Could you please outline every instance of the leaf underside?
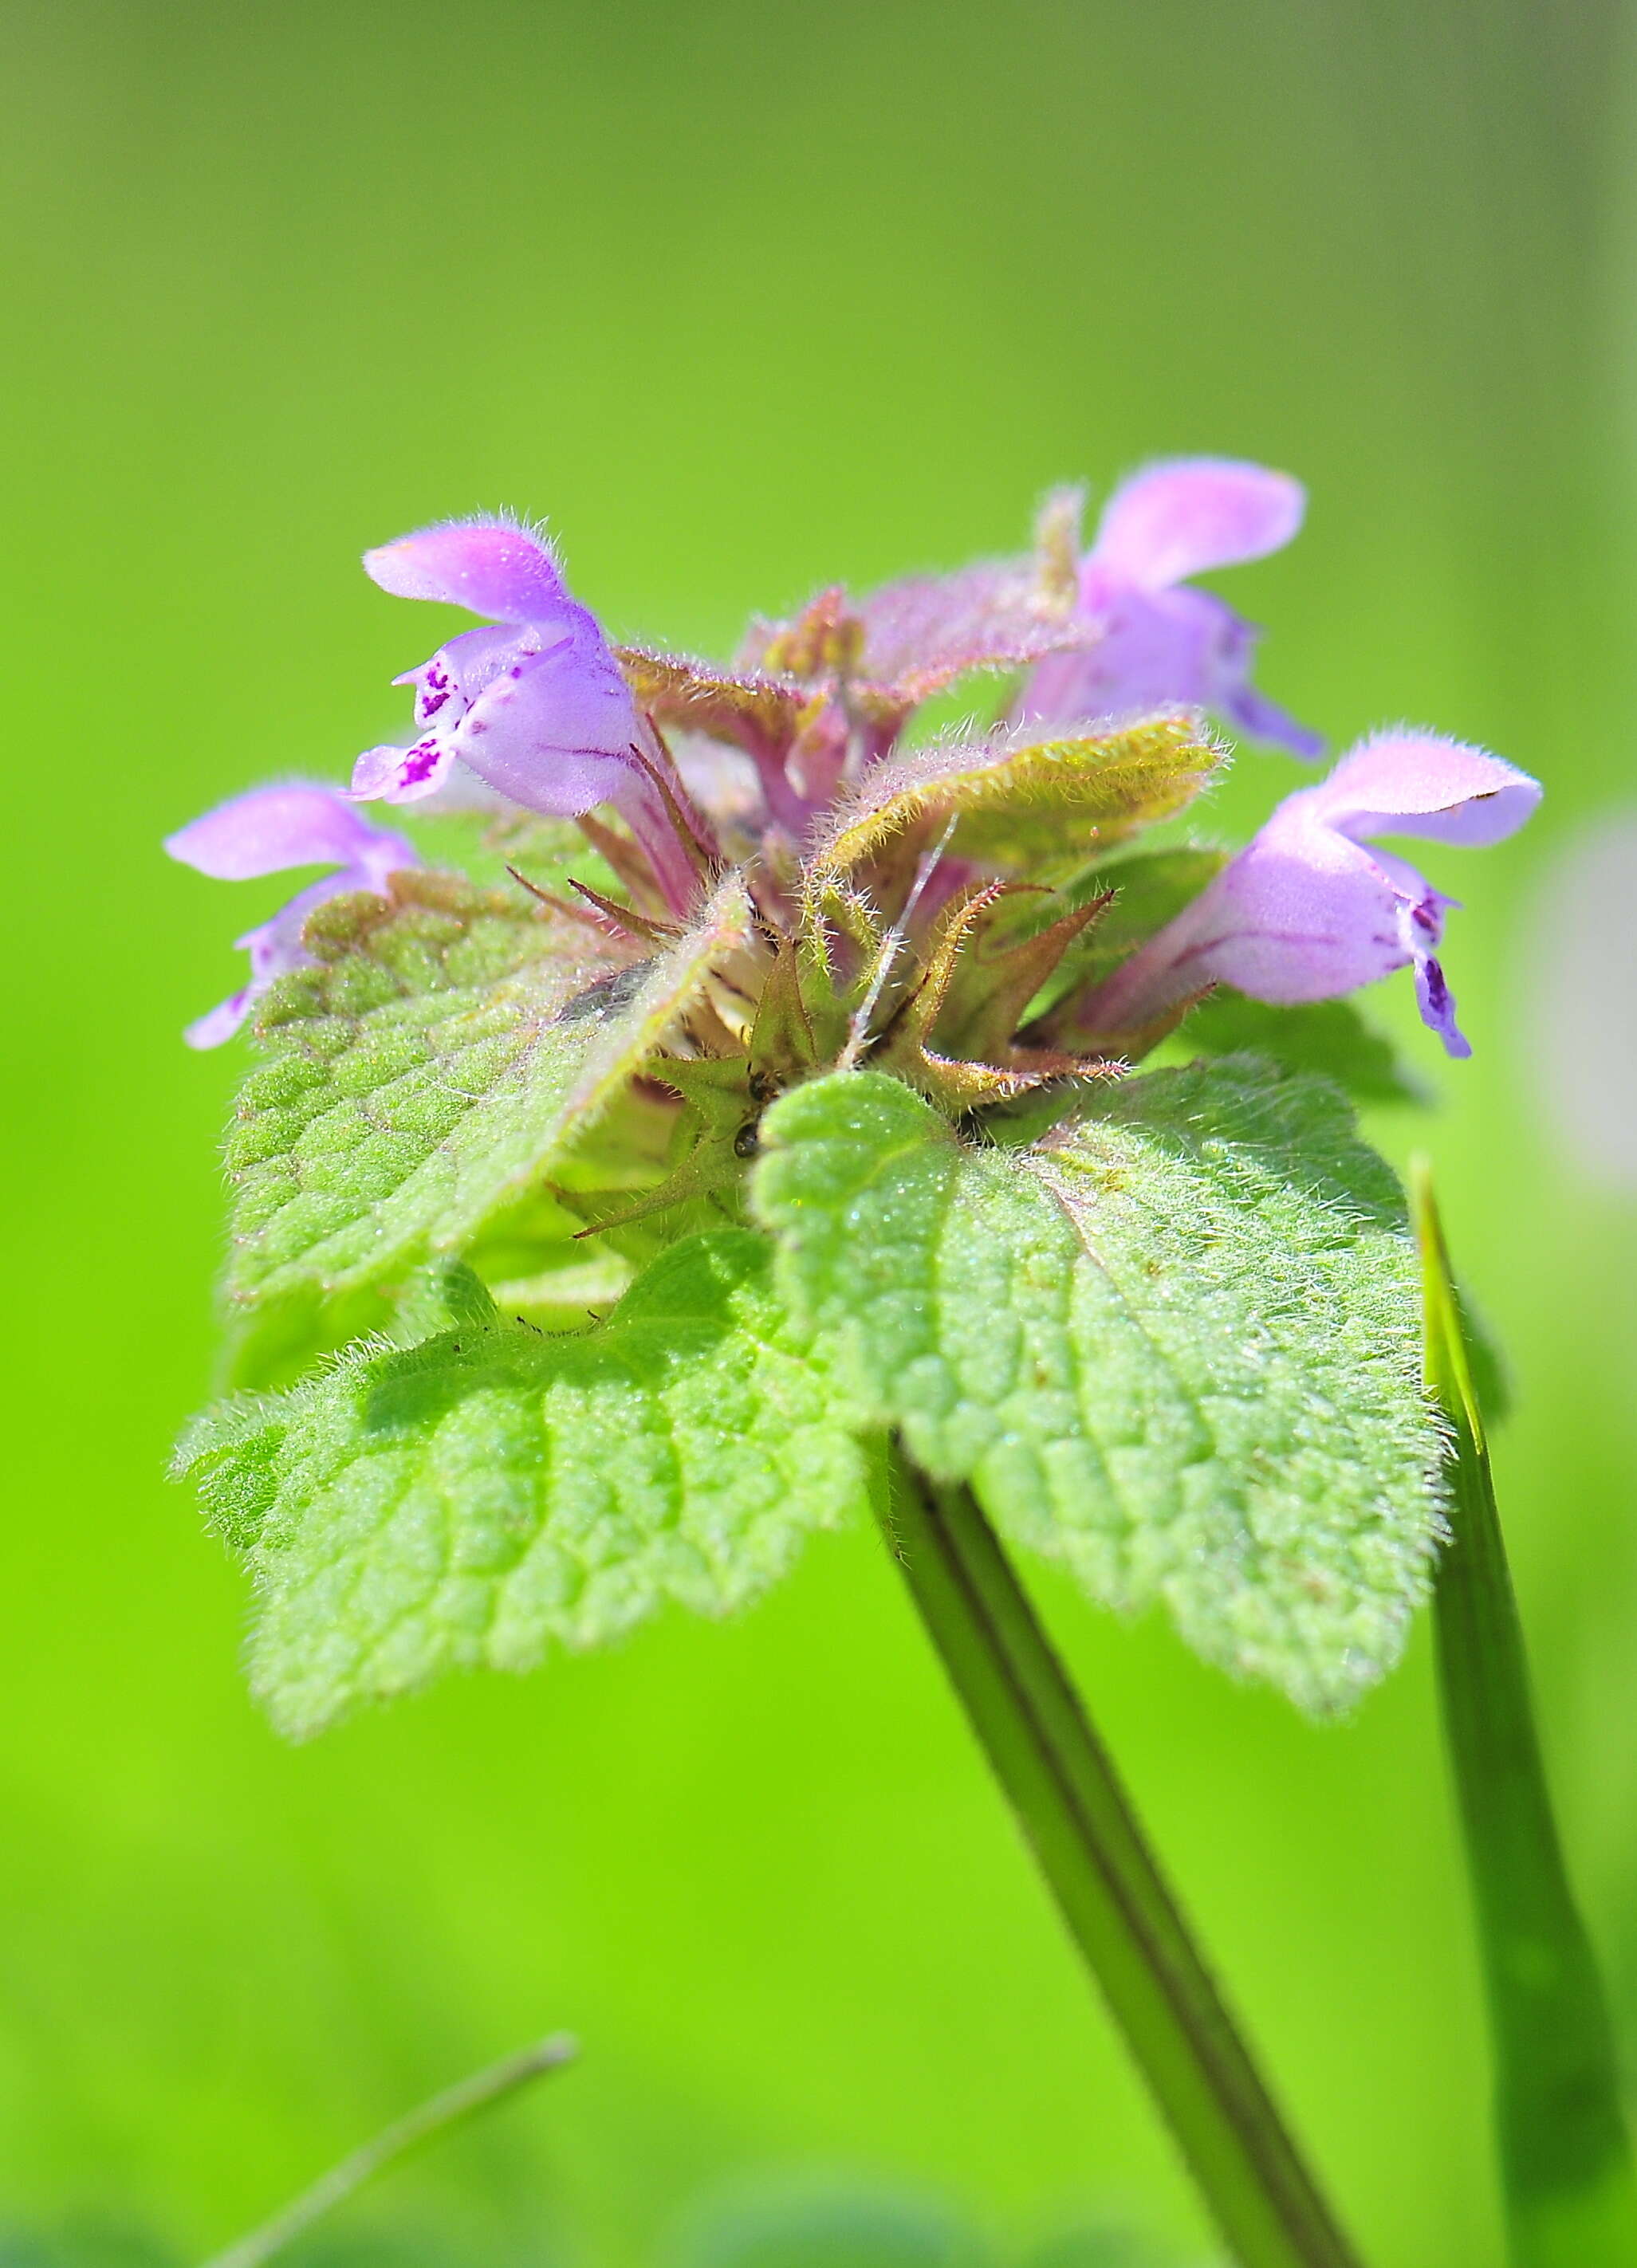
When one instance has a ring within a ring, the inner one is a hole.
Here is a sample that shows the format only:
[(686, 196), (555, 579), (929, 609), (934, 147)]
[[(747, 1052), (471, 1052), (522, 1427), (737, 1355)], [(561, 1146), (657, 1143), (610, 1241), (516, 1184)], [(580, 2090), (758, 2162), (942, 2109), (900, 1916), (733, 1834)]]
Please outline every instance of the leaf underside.
[(1240, 1675), (1272, 1683), (1314, 1713), (1346, 1707), (1396, 1660), (1438, 1539), (1437, 1434), (1417, 1378), (1414, 1266), (1397, 1189), (1386, 1166), (1356, 1139), (1346, 1104), (1330, 1086), (1243, 1057), (1122, 1082), (1026, 1151), (971, 1147), (904, 1086), (877, 1073), (836, 1074), (794, 1091), (766, 1115), (753, 1201), (780, 1244), (778, 1284), (833, 1370), (854, 1425), (900, 1427), (911, 1454), (936, 1476), (968, 1479), (1004, 1534), (1066, 1560), (1094, 1598), (1125, 1610), (1161, 1600), (1195, 1650)]

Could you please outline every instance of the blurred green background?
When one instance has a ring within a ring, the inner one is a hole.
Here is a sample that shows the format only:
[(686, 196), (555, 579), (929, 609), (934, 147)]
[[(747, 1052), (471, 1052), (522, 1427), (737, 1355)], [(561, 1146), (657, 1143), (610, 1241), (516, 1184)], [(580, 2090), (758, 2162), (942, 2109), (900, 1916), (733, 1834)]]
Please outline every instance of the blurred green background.
[[(725, 1628), (669, 1618), (609, 1657), (560, 1661), (530, 1683), (460, 1682), (291, 1751), (253, 1715), (238, 1676), (242, 1585), (161, 1469), (171, 1437), (208, 1388), (221, 1200), (216, 1146), (237, 1064), (183, 1052), (177, 1028), (229, 987), (229, 939), (276, 901), (168, 867), (158, 838), (214, 799), (281, 770), (343, 777), (356, 749), (408, 724), (389, 676), (424, 654), (425, 630), (358, 573), (358, 550), (435, 516), (500, 504), (549, 516), (580, 590), (616, 628), (722, 650), (750, 608), (1016, 543), (1044, 486), (1184, 450), (1251, 455), (1301, 473), (1314, 499), (1301, 542), (1225, 586), (1270, 630), (1262, 682), (1338, 739), (1403, 716), (1482, 740), (1546, 778), (1545, 815), (1502, 852), (1428, 852), (1434, 879), (1470, 898), (1448, 956), (1478, 1057), (1446, 1071), (1397, 986), (1378, 1005), (1443, 1096), (1438, 1117), (1376, 1129), (1394, 1154), (1429, 1143), (1465, 1270), (1513, 1353), (1519, 1399), (1499, 1466), (1567, 1841), (1637, 2058), (1637, 1201), (1585, 1183), (1539, 1108), (1551, 863), (1575, 834), (1633, 800), (1637, 26), (1609, 0), (1014, 0), (1014, 5), (518, 0), (236, 6), (61, 0), (7, 21), (5, 364), (11, 753), (7, 774), (6, 1553), (0, 1617), (0, 2221), (23, 2231), (100, 2224), (186, 2256), (223, 2242), (417, 2095), (550, 2025), (583, 2035), (583, 2065), (380, 2186), (345, 2222), (399, 2249), (621, 2268), (675, 2251), (700, 2198), (790, 2176), (901, 2185), (973, 2220), (1006, 2257), (1103, 2212), (1198, 2259), (1209, 2248), (1183, 2180), (1066, 1949), (872, 1536), (823, 1540), (769, 1604)], [(1287, 2100), (1377, 2268), (1499, 2260), (1476, 1977), (1432, 1710), (1428, 1640), (1353, 1723), (1321, 1731), (1193, 1664), (1157, 1625), (1118, 1628), (1046, 1580), (1042, 1594)], [(1247, 751), (1220, 813), (1246, 829), (1295, 773)]]

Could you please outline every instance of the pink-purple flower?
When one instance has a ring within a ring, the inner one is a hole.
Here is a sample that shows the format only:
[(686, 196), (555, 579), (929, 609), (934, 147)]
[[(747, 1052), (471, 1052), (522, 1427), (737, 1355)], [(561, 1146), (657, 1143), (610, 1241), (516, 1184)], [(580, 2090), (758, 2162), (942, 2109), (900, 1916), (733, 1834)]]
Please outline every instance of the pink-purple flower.
[(393, 595), (443, 601), (496, 618), (490, 624), (455, 635), (424, 664), (394, 681), (415, 685), (417, 738), (407, 747), (388, 744), (365, 751), (355, 766), (350, 792), (358, 799), (418, 800), (438, 792), (458, 761), (510, 801), (549, 816), (577, 817), (604, 803), (619, 810), (643, 846), (667, 900), (681, 911), (693, 891), (695, 877), (658, 780), (671, 784), (668, 762), (637, 703), (595, 615), (568, 595), (555, 554), (542, 535), (506, 520), (493, 519), (437, 524), (365, 554), (365, 571)]
[(1079, 1020), (1088, 1030), (1108, 1034), (1137, 1031), (1213, 983), (1224, 983), (1262, 1002), (1289, 1005), (1339, 996), (1406, 966), (1414, 968), (1420, 1013), (1453, 1057), (1470, 1053), (1437, 954), (1446, 909), (1456, 902), (1435, 890), (1406, 860), (1368, 845), (1383, 836), (1410, 835), (1467, 846), (1490, 845), (1514, 833), (1532, 814), (1543, 792), (1533, 778), (1485, 751), (1438, 735), (1400, 729), (1375, 734), (1353, 748), (1323, 783), (1287, 797), (1254, 838), (1180, 915), (1154, 935), (1084, 1002)]
[(1256, 559), (1284, 547), (1301, 528), (1306, 493), (1294, 478), (1250, 463), (1205, 458), (1156, 462), (1118, 486), (1104, 510), (1091, 549), (1080, 563), (1076, 615), (1099, 635), (1088, 650), (1050, 656), (1033, 670), (1019, 710), (1022, 718), (1064, 724), (1184, 704), (1210, 710), (1253, 738), (1280, 744), (1304, 759), (1320, 755), (1324, 740), (1264, 697), (1250, 681), (1258, 631), (1213, 594), (1191, 586), (1188, 577)]
[(309, 865), (332, 865), (338, 870), (309, 884), (269, 920), (235, 940), (250, 957), (250, 977), (245, 985), (186, 1029), (188, 1044), (203, 1049), (221, 1044), (238, 1032), (255, 1002), (280, 976), (311, 963), (301, 940), (306, 917), (315, 906), (344, 891), (381, 892), (390, 873), (419, 865), (417, 853), (404, 837), (369, 823), (347, 798), (330, 789), (301, 782), (254, 789), (212, 810), (167, 838), (165, 847), (171, 856), (218, 880), (240, 880)]

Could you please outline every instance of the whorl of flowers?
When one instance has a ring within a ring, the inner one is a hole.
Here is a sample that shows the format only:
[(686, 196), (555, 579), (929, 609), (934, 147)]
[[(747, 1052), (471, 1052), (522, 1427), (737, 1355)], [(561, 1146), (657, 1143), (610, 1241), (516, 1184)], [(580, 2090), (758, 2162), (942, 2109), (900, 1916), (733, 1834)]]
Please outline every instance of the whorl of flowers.
[[(249, 983), (188, 1032), (197, 1047), (226, 1040), (277, 977), (304, 965), (303, 924), (314, 905), (342, 892), (379, 892), (417, 856), (404, 836), (371, 824), (360, 806), (377, 801), (431, 813), (465, 803), (579, 822), (622, 885), (558, 909), (636, 951), (684, 931), (729, 866), (741, 867), (756, 913), (756, 940), (722, 968), (716, 1018), (676, 1047), (678, 1091), (700, 1086), (679, 1060), (749, 1052), (753, 1094), (839, 1062), (892, 1068), (956, 1116), (1006, 1102), (1029, 1087), (1116, 1072), (1150, 1048), (1217, 985), (1279, 1006), (1321, 1001), (1412, 968), (1424, 1018), (1453, 1055), (1468, 1052), (1436, 949), (1452, 902), (1376, 841), (1397, 834), (1468, 845), (1493, 843), (1521, 826), (1540, 798), (1536, 782), (1492, 755), (1431, 733), (1398, 727), (1359, 742), (1322, 782), (1293, 793), (1179, 910), (1159, 899), (1141, 935), (1142, 893), (1115, 919), (1133, 862), (1098, 876), (1110, 849), (1185, 806), (1223, 761), (1205, 717), (1310, 757), (1322, 744), (1250, 686), (1254, 631), (1191, 576), (1268, 554), (1298, 532), (1305, 498), (1295, 481), (1254, 466), (1197, 459), (1151, 467), (1116, 490), (1083, 556), (1075, 495), (1050, 501), (1032, 556), (893, 584), (860, 598), (827, 587), (790, 622), (756, 622), (730, 666), (610, 642), (595, 615), (570, 594), (552, 546), (530, 528), (497, 519), (441, 523), (365, 554), (366, 571), (390, 593), (462, 607), (482, 617), (395, 681), (414, 686), (414, 739), (365, 751), (344, 789), (288, 784), (245, 793), (170, 837), (172, 855), (225, 880), (319, 864), (332, 869), (244, 939)], [(923, 703), (981, 674), (999, 680), (988, 727), (914, 747), (906, 734)]]

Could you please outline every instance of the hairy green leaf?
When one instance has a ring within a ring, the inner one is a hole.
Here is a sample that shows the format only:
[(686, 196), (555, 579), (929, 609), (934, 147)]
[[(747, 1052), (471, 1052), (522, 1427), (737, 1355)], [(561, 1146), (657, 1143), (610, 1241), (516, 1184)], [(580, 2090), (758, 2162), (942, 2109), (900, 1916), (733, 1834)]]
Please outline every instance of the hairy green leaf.
[(340, 896), (317, 909), (305, 933), (319, 965), (284, 979), (269, 996), (257, 1032), (270, 1057), (251, 1072), (240, 1094), (227, 1152), (236, 1193), (227, 1291), (239, 1302), (277, 1300), (313, 1285), (327, 1296), (398, 1277), (426, 1256), (464, 1249), (496, 1211), (531, 1186), (604, 1110), (703, 995), (712, 967), (745, 935), (749, 912), (741, 884), (730, 877), (694, 931), (654, 961), (639, 964), (587, 929), (517, 895), (475, 891), (453, 875), (415, 872), (393, 878), (391, 897)]
[(1102, 733), (1051, 737), (1036, 725), (999, 733), (982, 742), (930, 747), (881, 762), (868, 772), (852, 800), (841, 807), (815, 856), (815, 872), (821, 880), (847, 873), (912, 829), (926, 830), (955, 818), (951, 852), (990, 866), (1039, 872), (1080, 861), (1092, 845), (1110, 843), (1186, 806), (1221, 760), (1192, 717), (1183, 714), (1153, 718)]
[(1202, 1000), (1163, 1047), (1167, 1057), (1257, 1053), (1287, 1071), (1326, 1076), (1363, 1105), (1425, 1104), (1427, 1094), (1400, 1060), (1391, 1042), (1367, 1022), (1350, 1000), (1335, 999), (1282, 1007), (1259, 1002), (1223, 985)]
[(670, 1599), (715, 1614), (749, 1602), (787, 1568), (805, 1534), (866, 1508), (866, 1454), (831, 1417), (823, 1369), (793, 1346), (769, 1281), (772, 1248), (759, 1233), (729, 1229), (674, 1246), (630, 1291), (607, 1322), (581, 1336), (553, 1338), (501, 1320), (469, 1270), (447, 1270), (425, 1283), (424, 1316), (449, 1326), (412, 1349), (365, 1345), (291, 1393), (228, 1403), (197, 1420), (178, 1451), (177, 1469), (196, 1481), (216, 1527), (250, 1559), (260, 1596), (248, 1661), (253, 1687), (282, 1731), (313, 1734), (360, 1700), (390, 1697), (453, 1667), (532, 1668), (553, 1641), (579, 1649), (612, 1638)]
[(1122, 1609), (1162, 1600), (1195, 1650), (1241, 1674), (1270, 1681), (1314, 1712), (1346, 1705), (1396, 1659), (1440, 1533), (1434, 1427), (1417, 1379), (1414, 1266), (1397, 1188), (1383, 1162), (1357, 1141), (1345, 1101), (1327, 1085), (1235, 1058), (1121, 1082), (1023, 1151), (971, 1147), (910, 1089), (878, 1073), (836, 1074), (792, 1092), (764, 1116), (752, 1201), (781, 1242), (780, 1284), (826, 1353), (861, 1425), (898, 1425), (911, 1454), (934, 1476), (970, 1479), (990, 1516), (1013, 1538), (1065, 1558), (1095, 1598)]

